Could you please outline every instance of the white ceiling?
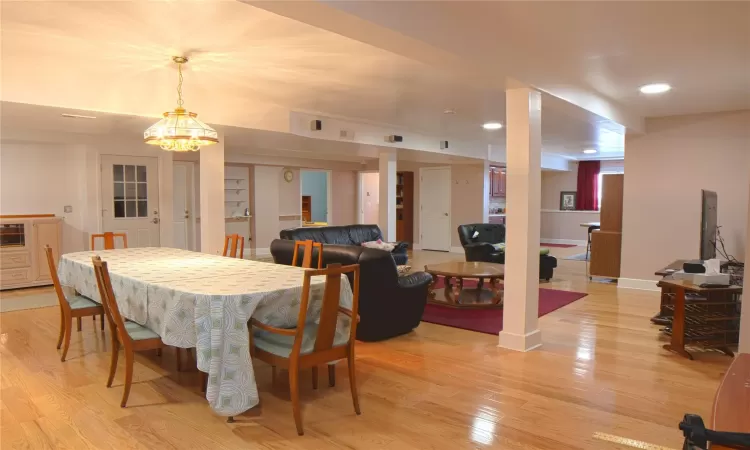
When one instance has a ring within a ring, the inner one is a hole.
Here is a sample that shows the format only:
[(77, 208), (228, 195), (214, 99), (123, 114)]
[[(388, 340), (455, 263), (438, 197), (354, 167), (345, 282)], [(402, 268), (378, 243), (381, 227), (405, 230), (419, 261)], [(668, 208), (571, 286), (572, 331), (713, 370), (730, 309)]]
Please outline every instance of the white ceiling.
[[(520, 2), (499, 1), (481, 2), (443, 1), (439, 2), (337, 0), (320, 2), (361, 18), (482, 66), (497, 76), (510, 76), (564, 97), (581, 98), (586, 94), (594, 95), (601, 101), (610, 101), (642, 116), (658, 116), (734, 110), (750, 108), (750, 2), (686, 1)], [(412, 47), (377, 32), (369, 28), (366, 35), (346, 26), (346, 18), (339, 15), (336, 21), (330, 21), (328, 28), (376, 45), (379, 38), (391, 50), (406, 54)], [(252, 2), (302, 20), (316, 20), (316, 11), (297, 8), (298, 12), (283, 8), (285, 2)], [(640, 94), (638, 86), (664, 81), (674, 87), (668, 94), (652, 97)]]
[[(288, 133), (290, 111), (314, 113), (432, 135), (440, 139), (455, 139), (482, 145), (504, 145), (504, 131), (486, 132), (479, 125), (488, 120), (504, 120), (504, 78), (493, 84), (466, 66), (440, 67), (387, 50), (239, 2), (2, 2), (2, 99), (6, 101), (130, 115), (155, 117), (175, 105), (176, 71), (169, 58), (176, 54), (188, 54), (192, 60), (186, 65), (184, 92), (187, 107), (211, 124)], [(583, 148), (597, 148), (601, 152), (594, 157), (623, 157), (623, 126), (545, 94), (543, 116), (543, 144), (545, 152), (581, 159)], [(436, 6), (428, 20), (438, 20), (443, 12), (456, 12), (459, 25), (472, 16), (449, 9), (451, 2), (429, 3)], [(403, 22), (407, 21), (419, 5), (411, 5), (404, 11)], [(287, 144), (266, 140), (263, 145), (282, 147)], [(447, 107), (456, 110), (456, 115), (442, 114)], [(106, 127), (96, 125), (97, 133)]]

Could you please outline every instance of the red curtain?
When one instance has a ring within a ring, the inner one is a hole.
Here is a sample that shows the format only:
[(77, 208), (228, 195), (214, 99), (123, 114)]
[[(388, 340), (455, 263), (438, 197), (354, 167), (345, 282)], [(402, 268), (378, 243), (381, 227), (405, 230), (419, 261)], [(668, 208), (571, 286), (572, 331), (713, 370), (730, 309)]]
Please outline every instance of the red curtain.
[(577, 201), (576, 210), (599, 210), (598, 199), (598, 182), (600, 170), (600, 161), (581, 161), (578, 165), (577, 188)]

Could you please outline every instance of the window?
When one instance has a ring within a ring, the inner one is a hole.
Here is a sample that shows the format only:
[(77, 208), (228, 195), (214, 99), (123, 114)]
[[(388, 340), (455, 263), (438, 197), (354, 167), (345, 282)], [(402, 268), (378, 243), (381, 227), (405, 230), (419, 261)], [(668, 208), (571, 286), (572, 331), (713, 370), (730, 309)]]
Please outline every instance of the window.
[(114, 218), (141, 218), (148, 217), (147, 178), (147, 167), (140, 165), (113, 165), (114, 201)]

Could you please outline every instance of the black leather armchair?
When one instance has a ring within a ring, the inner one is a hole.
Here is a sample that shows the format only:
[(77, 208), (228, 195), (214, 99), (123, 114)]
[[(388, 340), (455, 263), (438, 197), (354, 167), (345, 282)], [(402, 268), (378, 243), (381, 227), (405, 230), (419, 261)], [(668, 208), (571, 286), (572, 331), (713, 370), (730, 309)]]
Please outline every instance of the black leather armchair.
[[(428, 273), (418, 272), (399, 278), (394, 260), (388, 252), (359, 246), (330, 244), (323, 246), (323, 264), (339, 263), (343, 265), (360, 264), (360, 284), (359, 313), (361, 320), (357, 329), (357, 339), (364, 341), (377, 341), (408, 333), (419, 325), (425, 308), (428, 287), (432, 279)], [(279, 264), (291, 265), (293, 254), (294, 242), (290, 240), (279, 239), (272, 241), (270, 249), (275, 262)], [(317, 257), (317, 249), (312, 256), (314, 261)]]
[[(382, 232), (377, 225), (350, 225), (346, 226), (302, 227), (282, 230), (280, 233), (280, 239), (297, 240), (309, 240), (326, 244), (333, 244), (361, 246), (362, 243), (383, 240)], [(405, 265), (408, 261), (407, 249), (409, 244), (405, 242), (399, 242), (391, 253), (396, 264), (399, 265)]]
[[(502, 224), (468, 224), (458, 226), (458, 232), (460, 240), (464, 249), (467, 261), (478, 261), (505, 264), (505, 252), (501, 250), (496, 250), (493, 244), (505, 243), (505, 226)], [(539, 278), (549, 281), (552, 278), (554, 269), (557, 265), (557, 261), (555, 257), (548, 255), (540, 255), (540, 259)]]

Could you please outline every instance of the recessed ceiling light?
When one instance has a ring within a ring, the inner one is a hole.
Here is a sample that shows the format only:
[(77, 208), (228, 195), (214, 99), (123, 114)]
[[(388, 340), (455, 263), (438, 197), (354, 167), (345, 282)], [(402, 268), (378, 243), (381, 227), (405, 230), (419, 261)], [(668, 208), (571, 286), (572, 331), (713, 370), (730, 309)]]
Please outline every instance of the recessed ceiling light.
[(450, 115), (456, 114), (456, 111), (452, 109), (446, 109), (442, 112), (445, 114)]
[(593, 149), (587, 149), (583, 150), (583, 153), (588, 154), (592, 154), (597, 153), (597, 150)]
[(83, 119), (96, 119), (96, 117), (95, 116), (91, 116), (72, 114), (65, 113), (61, 114), (61, 116), (66, 118)]
[(487, 130), (497, 130), (502, 128), (503, 126), (501, 123), (497, 122), (487, 122), (482, 125), (483, 128)]
[(671, 89), (671, 85), (664, 83), (656, 83), (652, 84), (648, 84), (640, 87), (640, 92), (646, 94), (657, 94), (666, 92)]

